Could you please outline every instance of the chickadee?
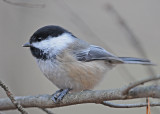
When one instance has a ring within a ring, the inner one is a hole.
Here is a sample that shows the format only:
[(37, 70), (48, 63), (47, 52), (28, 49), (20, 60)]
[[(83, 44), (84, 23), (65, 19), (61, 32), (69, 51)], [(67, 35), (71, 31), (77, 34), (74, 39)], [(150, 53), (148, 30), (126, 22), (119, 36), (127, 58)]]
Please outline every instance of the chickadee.
[(51, 25), (40, 28), (30, 37), (29, 43), (24, 44), (23, 47), (30, 47), (31, 52), (34, 57), (35, 57), (37, 62), (40, 69), (47, 78), (60, 89), (54, 94), (53, 95), (52, 100), (55, 102), (59, 102), (70, 90), (74, 91), (78, 91), (89, 90), (96, 86), (103, 78), (105, 73), (110, 70), (118, 64), (135, 64), (150, 65), (152, 64), (149, 60), (129, 57), (118, 57), (107, 51), (101, 47), (94, 45), (92, 45), (80, 39), (75, 36), (70, 32), (61, 27), (52, 25)]

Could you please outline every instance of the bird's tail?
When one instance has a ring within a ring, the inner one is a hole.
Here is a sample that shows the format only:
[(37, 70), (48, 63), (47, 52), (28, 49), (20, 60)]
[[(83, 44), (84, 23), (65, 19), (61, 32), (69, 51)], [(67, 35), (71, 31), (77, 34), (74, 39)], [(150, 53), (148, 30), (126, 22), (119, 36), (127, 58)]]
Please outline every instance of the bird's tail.
[(154, 64), (150, 61), (150, 60), (138, 58), (128, 57), (119, 57), (124, 63), (129, 64), (136, 64), (149, 65), (156, 65)]

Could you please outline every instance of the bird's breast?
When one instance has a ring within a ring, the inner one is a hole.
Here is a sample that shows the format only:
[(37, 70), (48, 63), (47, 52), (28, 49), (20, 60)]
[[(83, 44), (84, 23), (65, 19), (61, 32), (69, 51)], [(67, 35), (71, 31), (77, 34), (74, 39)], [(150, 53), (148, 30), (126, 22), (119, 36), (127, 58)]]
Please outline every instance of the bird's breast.
[(62, 89), (69, 88), (74, 90), (72, 91), (79, 91), (92, 89), (95, 86), (100, 82), (104, 75), (104, 73), (112, 68), (112, 66), (108, 65), (106, 65), (105, 61), (101, 60), (88, 62), (83, 62), (75, 60), (71, 60), (73, 61), (67, 59), (57, 58), (58, 59), (54, 61), (52, 60), (44, 60), (46, 61), (41, 60), (37, 60), (38, 66), (39, 64), (40, 69), (48, 79), (58, 87), (58, 88)]

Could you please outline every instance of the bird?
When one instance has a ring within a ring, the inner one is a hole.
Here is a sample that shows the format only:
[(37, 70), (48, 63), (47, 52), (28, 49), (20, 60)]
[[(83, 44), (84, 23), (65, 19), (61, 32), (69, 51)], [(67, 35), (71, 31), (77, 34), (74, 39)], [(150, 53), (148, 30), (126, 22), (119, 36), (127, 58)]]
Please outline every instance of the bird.
[(60, 89), (53, 94), (51, 99), (56, 103), (61, 101), (65, 95), (69, 92), (78, 92), (86, 90), (90, 90), (94, 88), (96, 85), (100, 83), (106, 73), (116, 66), (120, 64), (136, 64), (149, 65), (153, 65), (153, 64), (150, 60), (146, 59), (137, 58), (131, 57), (119, 57), (109, 52), (103, 48), (99, 46), (93, 45), (85, 41), (78, 38), (70, 32), (67, 30), (59, 26), (53, 25), (47, 25), (36, 30), (30, 38), (29, 42), (25, 43), (22, 47), (30, 47), (30, 50), (38, 65), (40, 69), (47, 78), (55, 85)]

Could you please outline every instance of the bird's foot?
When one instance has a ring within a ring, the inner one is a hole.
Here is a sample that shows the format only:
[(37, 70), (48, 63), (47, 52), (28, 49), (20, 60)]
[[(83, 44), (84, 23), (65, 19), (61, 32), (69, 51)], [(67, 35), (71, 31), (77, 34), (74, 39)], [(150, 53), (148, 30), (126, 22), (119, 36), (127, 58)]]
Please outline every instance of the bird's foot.
[(56, 103), (60, 102), (63, 98), (71, 89), (61, 89), (57, 91), (55, 91), (57, 92), (53, 94), (51, 100), (52, 98), (52, 102), (53, 100), (55, 104)]

